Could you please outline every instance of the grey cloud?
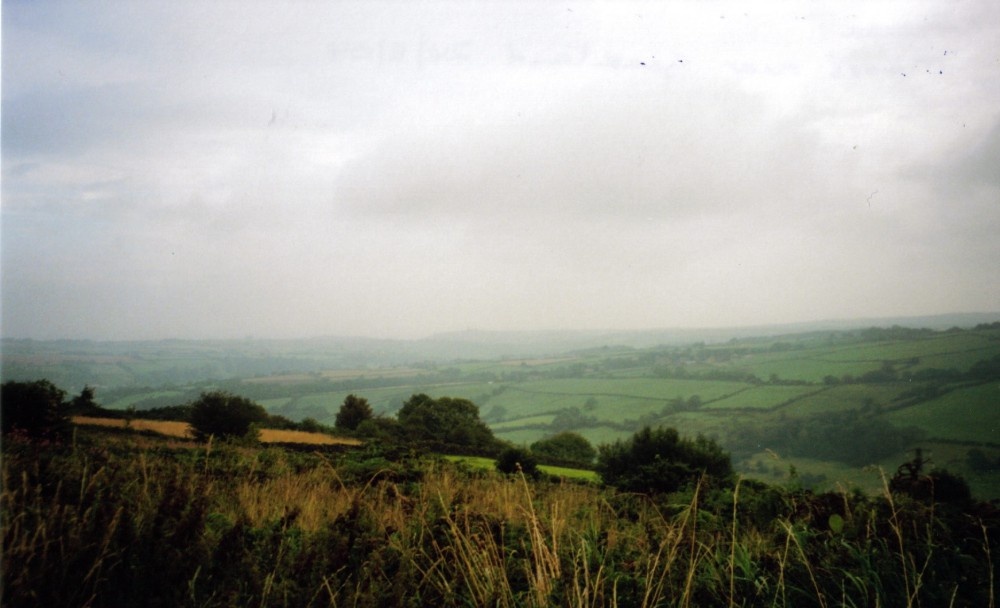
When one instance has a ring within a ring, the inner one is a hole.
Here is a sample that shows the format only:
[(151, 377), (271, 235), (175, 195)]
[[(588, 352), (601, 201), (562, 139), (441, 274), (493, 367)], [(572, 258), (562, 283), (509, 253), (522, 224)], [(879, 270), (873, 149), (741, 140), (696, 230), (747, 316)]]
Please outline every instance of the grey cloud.
[(4, 147), (8, 153), (19, 154), (41, 153), (78, 154), (85, 152), (98, 142), (118, 141), (139, 124), (140, 113), (136, 111), (135, 99), (128, 100), (128, 88), (119, 87), (75, 88), (58, 92), (50, 90), (28, 92), (3, 99)]
[[(967, 188), (986, 187), (996, 190), (1000, 188), (1000, 117), (990, 128), (985, 130), (979, 138), (968, 146), (953, 151), (957, 158), (945, 160), (941, 168), (946, 174), (945, 178), (955, 189), (962, 190)], [(926, 167), (927, 171), (933, 172), (935, 167)]]
[(956, 265), (966, 265), (989, 257), (1000, 257), (1000, 241), (987, 235), (1000, 233), (1000, 119), (994, 119), (990, 126), (978, 133), (960, 125), (951, 125), (951, 131), (956, 134), (948, 145), (936, 149), (937, 158), (925, 159), (904, 168), (900, 173), (906, 181), (923, 192), (918, 209), (923, 216), (927, 233), (935, 242), (942, 254), (946, 252)]
[(382, 148), (346, 167), (339, 181), (344, 195), (360, 213), (399, 214), (414, 218), (553, 213), (573, 217), (683, 218), (695, 214), (741, 212), (765, 213), (776, 208), (807, 209), (816, 202), (817, 182), (831, 182), (830, 173), (841, 170), (838, 159), (828, 156), (822, 160), (822, 144), (799, 125), (767, 116), (755, 98), (723, 88), (704, 87), (681, 89), (664, 82), (658, 86), (642, 85), (625, 96), (604, 90), (585, 91), (578, 104), (512, 124), (421, 133), (422, 137), (387, 138)]
[[(996, 79), (991, 79), (996, 20), (969, 18), (987, 2), (945, 10), (930, 4), (820, 6), (807, 21), (795, 20), (783, 6), (724, 21), (694, 5), (582, 5), (572, 13), (545, 3), (514, 11), (499, 4), (314, 3), (182, 3), (101, 5), (41, 4), (4, 6), (3, 135), (3, 318), (5, 332), (18, 335), (128, 336), (268, 335), (343, 332), (410, 335), (469, 326), (497, 328), (594, 327), (753, 323), (858, 315), (942, 312), (995, 307), (998, 271)], [(959, 40), (951, 79), (902, 79), (894, 66), (901, 61), (937, 59), (936, 45)], [(963, 120), (989, 129), (960, 131)]]

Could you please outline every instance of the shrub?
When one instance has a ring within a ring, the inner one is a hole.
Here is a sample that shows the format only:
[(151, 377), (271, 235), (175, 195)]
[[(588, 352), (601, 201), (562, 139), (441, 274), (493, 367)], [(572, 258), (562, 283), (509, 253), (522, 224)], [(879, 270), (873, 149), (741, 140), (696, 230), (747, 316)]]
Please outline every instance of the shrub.
[(902, 494), (906, 494), (918, 500), (931, 501), (961, 505), (968, 504), (972, 498), (970, 487), (962, 477), (941, 469), (925, 472), (926, 465), (930, 463), (930, 459), (923, 459), (922, 450), (917, 448), (914, 459), (901, 465), (891, 480), (889, 486), (891, 491)]
[(372, 408), (369, 404), (367, 399), (350, 394), (345, 399), (336, 417), (335, 424), (336, 428), (344, 430), (352, 431), (356, 430), (361, 423), (372, 418), (373, 414)]
[(202, 393), (200, 398), (191, 404), (190, 423), (196, 439), (205, 440), (210, 436), (221, 438), (235, 438), (239, 437), (255, 439), (257, 434), (254, 424), (264, 422), (268, 417), (266, 410), (258, 404), (246, 398), (221, 391)]
[(31, 437), (53, 439), (62, 439), (68, 435), (70, 427), (66, 404), (64, 404), (65, 392), (45, 379), (29, 382), (20, 382), (12, 381), (4, 383), (0, 389), (0, 418), (3, 435), (15, 431), (22, 432)]
[(496, 462), (496, 468), (501, 472), (507, 474), (522, 472), (527, 476), (532, 477), (537, 477), (539, 473), (537, 466), (537, 462), (533, 455), (526, 449), (518, 447), (507, 447), (499, 455)]
[(381, 416), (377, 416), (360, 423), (356, 430), (356, 435), (363, 438), (378, 440), (383, 443), (388, 442), (400, 442), (403, 438), (399, 423), (395, 419)]
[(629, 491), (653, 494), (675, 491), (696, 481), (703, 475), (720, 481), (729, 479), (733, 472), (730, 458), (715, 441), (700, 435), (694, 440), (680, 437), (676, 429), (662, 427), (655, 429), (645, 427), (628, 440), (602, 445), (599, 449), (597, 469), (604, 483)]
[(425, 394), (415, 394), (405, 403), (396, 416), (401, 430), (407, 439), (436, 449), (447, 450), (461, 449), (494, 454), (497, 442), (488, 426), (480, 420), (478, 407), (471, 401), (460, 398), (442, 397), (434, 399)]
[(566, 431), (538, 441), (531, 445), (532, 453), (553, 463), (578, 465), (587, 467), (592, 466), (597, 453), (588, 440), (576, 432)]
[(972, 448), (966, 452), (966, 464), (973, 472), (980, 473), (985, 473), (990, 472), (996, 468), (998, 463), (990, 459), (982, 449), (978, 448)]
[(81, 390), (80, 394), (68, 402), (65, 406), (66, 415), (92, 416), (114, 416), (118, 412), (110, 412), (99, 405), (95, 400), (95, 389), (87, 385)]

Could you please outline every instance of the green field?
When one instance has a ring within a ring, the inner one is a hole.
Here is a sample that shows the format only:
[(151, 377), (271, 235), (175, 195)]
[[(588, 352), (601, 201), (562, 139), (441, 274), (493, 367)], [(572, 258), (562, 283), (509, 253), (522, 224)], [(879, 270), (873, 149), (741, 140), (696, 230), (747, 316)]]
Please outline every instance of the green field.
[(897, 395), (908, 387), (901, 383), (886, 383), (888, 384), (869, 385), (859, 384), (830, 386), (815, 393), (807, 395), (796, 401), (787, 409), (797, 415), (808, 415), (824, 412), (854, 410), (862, 408), (869, 401), (880, 406), (889, 405)]
[(838, 377), (846, 375), (858, 376), (864, 373), (878, 369), (882, 362), (858, 361), (833, 361), (819, 358), (830, 351), (818, 349), (790, 355), (786, 353), (778, 354), (764, 354), (733, 365), (736, 369), (753, 374), (762, 379), (768, 379), (773, 375), (785, 380), (812, 382), (820, 382), (827, 375)]
[(149, 399), (154, 399), (168, 397), (181, 397), (184, 392), (173, 390), (165, 390), (163, 391), (153, 391), (146, 393), (138, 393), (127, 396), (110, 403), (105, 406), (112, 409), (125, 409), (142, 400)]
[(956, 390), (938, 398), (887, 414), (887, 418), (895, 424), (916, 426), (923, 429), (930, 438), (986, 444), (1000, 445), (1000, 383), (995, 382)]
[(718, 400), (705, 405), (705, 409), (771, 409), (824, 389), (813, 386), (757, 386)]
[(540, 415), (521, 418), (515, 420), (495, 423), (490, 426), (497, 434), (506, 430), (511, 429), (515, 430), (521, 428), (531, 426), (535, 427), (548, 426), (552, 422), (555, 417), (554, 415)]
[(703, 401), (721, 398), (747, 389), (750, 385), (735, 382), (648, 378), (626, 379), (584, 379), (573, 379), (533, 381), (504, 386), (504, 391), (486, 401), (485, 410), (500, 406), (505, 412), (504, 421), (511, 423), (532, 418), (541, 412), (554, 413), (575, 407), (584, 415), (600, 421), (617, 422), (660, 413), (672, 399), (687, 399), (696, 396)]
[[(546, 465), (538, 465), (538, 469), (546, 474), (567, 479), (594, 482), (600, 481), (598, 475), (593, 471)], [(443, 457), (450, 462), (458, 462), (478, 470), (495, 470), (496, 466), (496, 461), (490, 458), (469, 456), (457, 456), (447, 455)]]
[(495, 432), (495, 436), (501, 439), (516, 445), (520, 445), (527, 446), (551, 434), (547, 431), (540, 428), (527, 428), (523, 429), (504, 431), (503, 430)]
[(362, 395), (368, 400), (376, 413), (385, 414), (393, 413), (411, 396), (418, 393), (425, 393), (435, 398), (447, 396), (470, 398), (482, 403), (482, 396), (488, 394), (492, 387), (484, 383), (450, 383), (441, 385), (427, 384), (410, 384), (392, 387), (334, 391), (301, 395), (288, 399), (279, 407), (273, 408), (276, 413), (283, 413), (287, 411), (302, 411), (325, 412), (321, 415), (311, 415), (321, 422), (332, 422), (340, 406), (348, 394)]
[(903, 361), (915, 358), (922, 360), (926, 358), (945, 358), (949, 367), (955, 367), (958, 362), (954, 357), (958, 354), (968, 354), (978, 359), (986, 358), (1000, 353), (1000, 345), (991, 333), (964, 332), (951, 334), (945, 333), (926, 338), (913, 340), (881, 342), (830, 350), (832, 351), (821, 359), (832, 362), (841, 361)]

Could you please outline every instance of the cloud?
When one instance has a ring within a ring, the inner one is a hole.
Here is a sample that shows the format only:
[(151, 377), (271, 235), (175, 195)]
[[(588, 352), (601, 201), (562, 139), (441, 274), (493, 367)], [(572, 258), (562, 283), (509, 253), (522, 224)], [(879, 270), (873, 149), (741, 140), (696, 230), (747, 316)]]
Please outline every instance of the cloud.
[(996, 9), (981, 1), (942, 10), (932, 3), (847, 4), (815, 7), (660, 4), (517, 5), (431, 3), (416, 9), (405, 3), (200, 4), (178, 3), (100, 6), (16, 4), (3, 7), (3, 331), (15, 335), (143, 336), (350, 333), (415, 335), (459, 327), (521, 328), (710, 325), (989, 308), (996, 300), (998, 246), (996, 81), (992, 74)]
[(923, 169), (929, 174), (933, 175), (935, 171), (940, 171), (944, 174), (941, 181), (948, 184), (952, 191), (967, 192), (983, 188), (997, 191), (1000, 187), (1000, 174), (997, 170), (1000, 165), (1000, 116), (992, 125), (981, 132), (977, 131), (963, 141), (961, 146), (951, 151), (948, 158), (936, 166), (927, 166)]
[(843, 160), (826, 151), (817, 137), (793, 121), (771, 115), (759, 98), (727, 89), (680, 81), (622, 82), (610, 81), (581, 91), (578, 100), (512, 123), (487, 124), (473, 130), (458, 126), (384, 140), (381, 147), (347, 165), (338, 181), (345, 201), (360, 213), (398, 215), (416, 218), (485, 216), (552, 215), (568, 221), (583, 218), (633, 218), (640, 222), (735, 212), (765, 214), (777, 209), (802, 211), (822, 203), (814, 193), (843, 171)]

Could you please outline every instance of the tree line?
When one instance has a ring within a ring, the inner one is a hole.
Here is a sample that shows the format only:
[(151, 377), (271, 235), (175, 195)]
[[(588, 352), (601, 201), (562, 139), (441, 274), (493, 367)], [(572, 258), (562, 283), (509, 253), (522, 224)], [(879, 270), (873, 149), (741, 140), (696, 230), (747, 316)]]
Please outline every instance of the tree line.
[[(595, 447), (577, 433), (565, 429), (528, 446), (517, 446), (499, 439), (480, 418), (478, 406), (468, 399), (449, 397), (433, 398), (423, 393), (411, 395), (394, 417), (375, 415), (367, 399), (350, 393), (339, 408), (333, 429), (308, 419), (298, 423), (268, 413), (264, 407), (245, 397), (222, 391), (209, 391), (190, 403), (168, 409), (178, 419), (189, 423), (196, 440), (258, 442), (260, 428), (289, 428), (355, 436), (385, 453), (418, 452), (485, 456), (497, 459), (497, 466), (502, 472), (536, 475), (538, 463), (595, 469), (605, 484), (640, 493), (671, 492), (707, 478), (723, 484), (733, 481), (732, 458), (712, 438), (682, 438), (674, 428), (645, 426), (628, 439)], [(854, 466), (866, 465), (903, 450), (922, 436), (917, 429), (895, 427), (886, 421), (855, 411), (829, 412), (805, 418), (783, 418), (769, 425), (743, 428), (730, 447), (742, 458), (765, 447), (792, 455), (844, 462)], [(66, 441), (71, 430), (70, 415), (126, 417), (135, 413), (108, 410), (96, 403), (93, 388), (85, 387), (78, 396), (67, 399), (66, 392), (44, 379), (32, 382), (7, 382), (2, 385), (2, 432), (55, 442)]]
[[(680, 437), (674, 428), (641, 429), (633, 438), (594, 448), (582, 435), (565, 430), (526, 446), (516, 446), (495, 437), (489, 427), (480, 419), (478, 406), (468, 399), (448, 397), (433, 398), (423, 393), (411, 395), (394, 417), (376, 416), (366, 398), (348, 394), (339, 410), (333, 430), (308, 420), (297, 423), (269, 414), (264, 407), (245, 397), (224, 391), (209, 391), (186, 405), (164, 408), (178, 420), (189, 422), (196, 441), (218, 440), (251, 443), (258, 441), (260, 428), (292, 428), (353, 435), (379, 447), (465, 455), (481, 455), (497, 458), (499, 470), (537, 475), (537, 462), (596, 469), (606, 484), (634, 491), (670, 492), (705, 478), (732, 481), (731, 458), (712, 440), (700, 436), (692, 440)], [(67, 400), (66, 392), (44, 379), (32, 382), (7, 381), (1, 388), (3, 434), (56, 442), (67, 441), (71, 431), (70, 416), (128, 417), (137, 413), (103, 409), (95, 400), (94, 390), (88, 386), (77, 396)]]

